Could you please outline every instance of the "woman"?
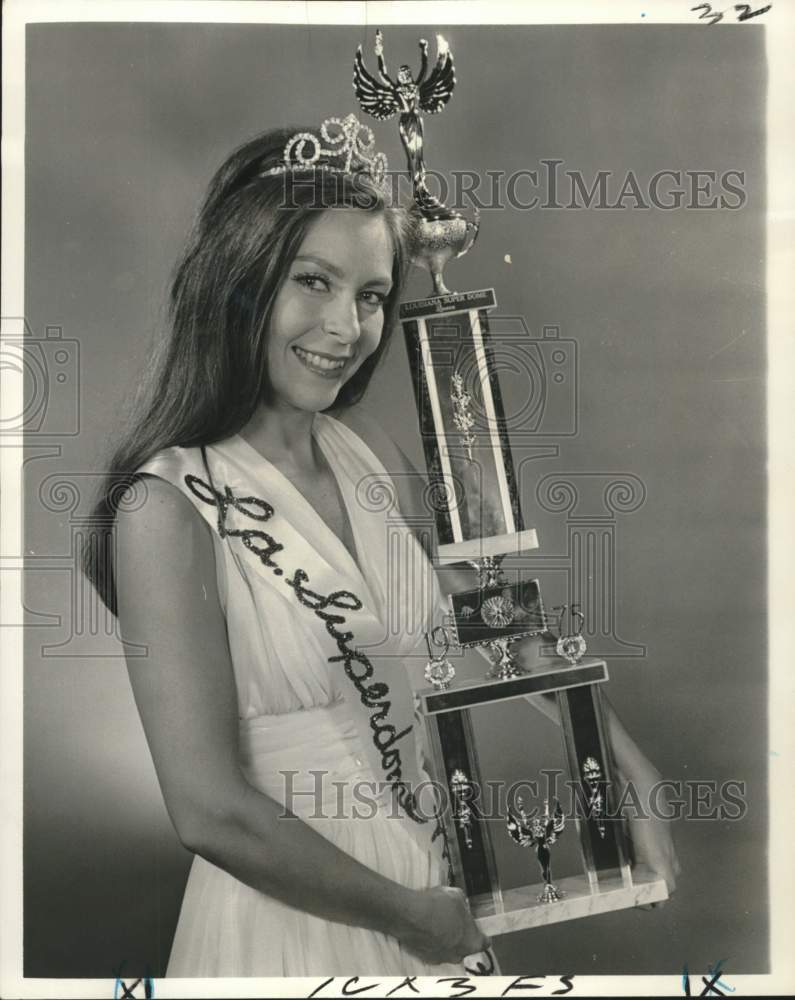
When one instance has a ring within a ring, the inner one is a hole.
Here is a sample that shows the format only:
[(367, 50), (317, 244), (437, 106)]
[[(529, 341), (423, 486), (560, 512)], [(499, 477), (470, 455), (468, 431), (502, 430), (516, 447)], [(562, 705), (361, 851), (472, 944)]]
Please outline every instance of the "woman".
[[(382, 461), (361, 436), (336, 417), (359, 399), (386, 348), (407, 263), (402, 215), (387, 205), (379, 183), (382, 167), (366, 133), (349, 118), (324, 127), (318, 139), (292, 130), (266, 133), (236, 150), (215, 176), (171, 288), (172, 336), (154, 367), (146, 406), (114, 458), (96, 513), (98, 526), (115, 523), (85, 555), (85, 571), (120, 622), (125, 642), (146, 644), (149, 656), (129, 660), (131, 682), (169, 813), (182, 843), (195, 853), (168, 968), (169, 976), (417, 975), (461, 972), (459, 962), (490, 944), (470, 916), (462, 893), (446, 887), (446, 864), (433, 813), (413, 795), (424, 775), (407, 670), (417, 666), (417, 628), (386, 636), (388, 610), (428, 624), (441, 613), (438, 583), (424, 606), (428, 564), (395, 504), (390, 525), (400, 538), (398, 565), (388, 564), (384, 554), (385, 509), (362, 503), (357, 485), (393, 486)], [(396, 450), (378, 437), (384, 461), (396, 462)]]

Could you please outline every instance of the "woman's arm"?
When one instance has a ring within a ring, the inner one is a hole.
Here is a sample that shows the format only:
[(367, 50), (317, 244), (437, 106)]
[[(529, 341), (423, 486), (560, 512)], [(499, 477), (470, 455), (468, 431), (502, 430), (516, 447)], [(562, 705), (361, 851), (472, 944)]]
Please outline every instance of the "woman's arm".
[(462, 894), (442, 889), (418, 891), (405, 888), (352, 859), (298, 818), (280, 819), (285, 807), (248, 784), (239, 766), (237, 698), (223, 612), (218, 597), (211, 530), (186, 497), (164, 480), (149, 478), (147, 499), (138, 510), (118, 515), (116, 576), (119, 618), (125, 642), (147, 644), (148, 656), (129, 658), (128, 671), (168, 811), (182, 844), (249, 886), (317, 916), (390, 934), (430, 962), (456, 961), (485, 947), (485, 940), (469, 915)]
[(636, 861), (644, 863), (653, 871), (665, 879), (670, 894), (675, 890), (677, 877), (681, 870), (670, 830), (670, 821), (654, 813), (652, 800), (657, 798), (652, 792), (662, 776), (631, 737), (607, 698), (602, 696), (608, 732), (618, 773), (619, 792), (623, 795), (628, 783), (634, 787), (634, 799), (639, 802), (645, 815), (633, 816), (629, 818), (629, 831), (632, 839)]

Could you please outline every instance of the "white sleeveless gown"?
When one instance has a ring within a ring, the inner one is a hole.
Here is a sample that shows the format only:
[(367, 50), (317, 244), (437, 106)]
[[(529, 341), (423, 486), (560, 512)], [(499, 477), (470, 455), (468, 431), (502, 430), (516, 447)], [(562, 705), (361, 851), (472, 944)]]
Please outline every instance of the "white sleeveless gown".
[[(208, 479), (199, 448), (171, 448), (159, 453), (138, 471), (162, 477), (180, 488), (214, 527), (218, 588), (225, 615), (239, 703), (240, 760), (250, 784), (288, 807), (347, 854), (385, 876), (413, 889), (448, 884), (441, 836), (433, 839), (434, 823), (417, 824), (384, 803), (360, 811), (377, 815), (363, 819), (349, 818), (353, 783), (376, 780), (347, 701), (356, 697), (339, 664), (330, 664), (307, 621), (307, 610), (271, 577), (238, 537), (221, 537), (217, 529), (217, 511), (186, 488), (186, 474)], [(279, 515), (266, 525), (284, 546), (284, 561), (307, 570), (312, 581), (353, 591), (383, 624), (398, 622), (412, 686), (423, 686), (424, 629), (439, 623), (445, 606), (431, 566), (390, 497), (393, 487), (384, 466), (356, 433), (329, 415), (317, 414), (312, 433), (336, 476), (352, 526), (360, 566), (292, 483), (238, 434), (205, 449), (214, 489), (267, 501)], [(323, 920), (251, 888), (197, 855), (192, 863), (167, 970), (169, 977), (411, 975), (462, 975), (461, 965), (424, 965), (392, 937), (366, 929)], [(288, 794), (314, 790), (313, 770), (324, 771), (322, 809), (315, 795)], [(422, 724), (416, 719), (417, 753), (421, 753)]]

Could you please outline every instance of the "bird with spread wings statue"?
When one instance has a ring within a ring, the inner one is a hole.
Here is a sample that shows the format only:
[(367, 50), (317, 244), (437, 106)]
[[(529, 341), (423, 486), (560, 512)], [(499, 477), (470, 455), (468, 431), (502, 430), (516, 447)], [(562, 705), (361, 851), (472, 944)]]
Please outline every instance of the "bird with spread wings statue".
[(399, 67), (395, 81), (389, 76), (383, 52), (383, 36), (379, 29), (376, 34), (375, 49), (380, 80), (373, 76), (365, 67), (361, 46), (357, 50), (354, 63), (354, 86), (359, 103), (366, 112), (380, 120), (388, 120), (399, 112), (399, 131), (407, 157), (409, 172), (413, 182), (414, 198), (417, 205), (426, 217), (435, 212), (446, 212), (444, 206), (428, 192), (425, 177), (426, 172), (423, 151), (423, 125), (420, 113), (438, 114), (450, 100), (456, 82), (452, 57), (446, 41), (441, 35), (437, 35), (437, 55), (436, 64), (427, 79), (428, 63), (428, 42), (424, 39), (420, 39), (421, 64), (419, 73), (415, 79), (409, 66), (404, 64)]
[(407, 158), (408, 170), (413, 186), (413, 220), (412, 259), (431, 273), (434, 295), (451, 294), (443, 279), (443, 268), (450, 259), (463, 256), (472, 246), (479, 230), (479, 211), (475, 205), (472, 219), (468, 219), (459, 211), (451, 209), (430, 193), (426, 181), (422, 113), (435, 114), (441, 112), (449, 101), (456, 83), (452, 55), (445, 39), (437, 34), (437, 57), (435, 65), (428, 76), (428, 42), (420, 39), (421, 67), (415, 79), (410, 67), (404, 64), (399, 67), (395, 80), (390, 77), (386, 66), (382, 33), (378, 29), (375, 40), (375, 50), (378, 66), (378, 79), (365, 67), (361, 45), (357, 50), (354, 61), (353, 87), (360, 105), (365, 112), (379, 120), (387, 120), (398, 114), (399, 133)]
[(551, 881), (551, 854), (549, 848), (555, 843), (565, 827), (565, 817), (560, 803), (556, 800), (554, 811), (550, 813), (548, 800), (544, 801), (544, 816), (530, 818), (524, 810), (521, 799), (518, 799), (518, 814), (508, 807), (507, 830), (514, 841), (522, 847), (532, 846), (535, 850), (538, 862), (541, 868), (544, 885), (538, 901), (544, 903), (556, 902), (564, 895)]

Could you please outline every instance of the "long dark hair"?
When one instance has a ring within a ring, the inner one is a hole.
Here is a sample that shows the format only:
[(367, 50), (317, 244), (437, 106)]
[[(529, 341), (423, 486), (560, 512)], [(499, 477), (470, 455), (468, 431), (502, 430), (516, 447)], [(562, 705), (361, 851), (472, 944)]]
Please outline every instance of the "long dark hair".
[(394, 249), (393, 286), (384, 307), (384, 330), (378, 347), (342, 387), (329, 411), (339, 411), (359, 401), (388, 345), (407, 268), (407, 225), (404, 214), (386, 204), (382, 190), (365, 174), (349, 175), (318, 169), (270, 175), (263, 172), (281, 163), (287, 141), (303, 128), (266, 131), (236, 149), (216, 172), (174, 275), (169, 298), (170, 335), (161, 344), (146, 373), (132, 420), (109, 459), (81, 554), (82, 569), (112, 614), (117, 613), (112, 554), (113, 522), (123, 496), (136, 477), (134, 472), (157, 452), (173, 446), (190, 447), (208, 445), (237, 433), (252, 417), (261, 401), (269, 396), (266, 337), (274, 301), (308, 229), (320, 210), (349, 207), (382, 213), (390, 230)]

